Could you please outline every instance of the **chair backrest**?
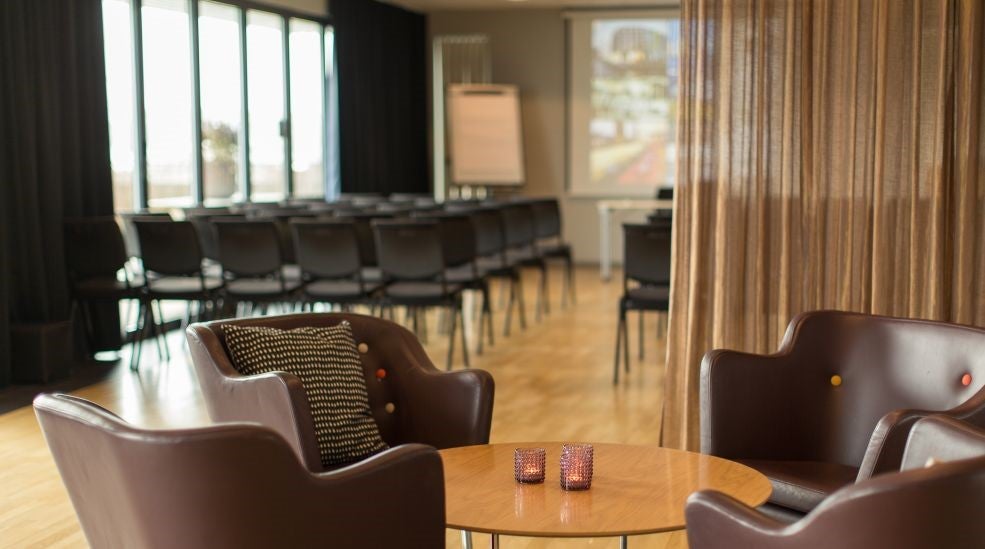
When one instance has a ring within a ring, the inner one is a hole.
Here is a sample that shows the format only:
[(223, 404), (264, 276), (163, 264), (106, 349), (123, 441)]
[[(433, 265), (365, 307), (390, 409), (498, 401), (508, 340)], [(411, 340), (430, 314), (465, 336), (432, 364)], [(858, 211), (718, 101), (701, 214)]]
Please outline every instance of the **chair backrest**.
[(145, 272), (163, 275), (174, 275), (183, 276), (196, 275), (201, 272), (202, 254), (198, 235), (194, 225), (188, 221), (180, 221), (139, 219), (134, 221), (134, 226), (137, 232), (141, 253), (141, 261)]
[(535, 199), (529, 203), (533, 212), (535, 221), (535, 234), (538, 239), (556, 238), (561, 236), (561, 217), (559, 205), (557, 199), (553, 198)]
[(293, 233), (290, 227), (290, 220), (300, 218), (308, 217), (314, 219), (319, 215), (318, 212), (311, 211), (302, 205), (301, 207), (283, 208), (276, 210), (262, 210), (254, 213), (251, 219), (264, 220), (269, 220), (273, 222), (278, 234), (282, 262), (286, 264), (292, 264), (296, 263), (295, 251), (293, 240)]
[(474, 262), (477, 256), (477, 249), (476, 232), (471, 217), (465, 214), (461, 214), (438, 212), (416, 212), (415, 219), (429, 220), (437, 222), (442, 243), (443, 253), (445, 262), (448, 267), (456, 267)]
[(352, 223), (355, 230), (359, 246), (361, 263), (365, 267), (376, 267), (378, 262), (375, 237), (372, 225), (373, 220), (380, 219), (388, 219), (392, 217), (390, 214), (379, 212), (363, 212), (359, 213), (347, 212), (340, 212), (335, 214), (339, 219), (348, 221)]
[(221, 219), (234, 220), (246, 220), (245, 216), (226, 213), (218, 214), (188, 214), (186, 219), (194, 225), (199, 239), (201, 251), (203, 256), (214, 261), (219, 261), (218, 243), (217, 242), (213, 221)]
[[(279, 547), (312, 547), (326, 544), (326, 539), (340, 546), (396, 546), (410, 539), (444, 540), (440, 461), (413, 470), (427, 479), (422, 482), (410, 479), (412, 486), (394, 486), (394, 480), (377, 473), (390, 465), (377, 466), (375, 478), (357, 478), (343, 471), (330, 475), (312, 476), (299, 461), (283, 438), (266, 428), (251, 424), (230, 424), (191, 429), (149, 430), (133, 427), (111, 413), (82, 399), (65, 395), (40, 395), (34, 402), (36, 415), (90, 546), (199, 549)], [(429, 520), (437, 524), (415, 524), (398, 518), (411, 502), (419, 502), (427, 511), (414, 517), (414, 521)], [(354, 505), (345, 495), (372, 496), (375, 514), (368, 514), (366, 505)], [(366, 525), (390, 519), (395, 526), (390, 533), (386, 527), (370, 533)]]
[[(966, 416), (977, 413), (979, 417), (971, 418), (976, 424), (983, 424), (982, 410), (985, 403), (985, 329), (941, 322), (880, 316), (836, 311), (815, 311), (799, 315), (791, 321), (778, 354), (797, 368), (796, 382), (789, 389), (802, 406), (791, 410), (787, 421), (800, 423), (805, 434), (798, 446), (812, 459), (856, 466), (861, 463), (874, 428), (883, 416), (895, 410), (918, 410), (947, 411), (960, 406)], [(840, 376), (842, 382), (835, 388), (829, 381), (834, 374)]]
[(215, 229), (220, 260), (224, 272), (234, 276), (255, 277), (273, 274), (280, 274), (282, 264), (281, 239), (274, 222), (270, 221), (215, 219), (213, 223)]
[(528, 202), (513, 202), (499, 205), (497, 210), (501, 213), (504, 236), (504, 243), (507, 248), (514, 248), (530, 246), (534, 244), (536, 237), (535, 224), (533, 210)]
[(76, 281), (93, 278), (104, 278), (115, 279), (119, 270), (123, 269), (128, 260), (128, 256), (120, 227), (112, 216), (66, 219), (63, 224), (64, 246), (67, 267), (70, 277)]
[(918, 469), (927, 466), (929, 459), (936, 462), (953, 461), (985, 456), (985, 430), (947, 416), (937, 415), (925, 418), (916, 422), (911, 429), (902, 461), (901, 470)]
[(476, 252), (479, 257), (493, 256), (502, 252), (505, 247), (502, 223), (502, 218), (498, 210), (491, 208), (473, 208), (467, 212), (472, 220), (476, 236)]
[(126, 212), (117, 214), (121, 220), (123, 225), (123, 231), (127, 252), (130, 257), (140, 257), (140, 252), (139, 241), (134, 224), (135, 220), (151, 219), (162, 220), (172, 220), (170, 213), (156, 212)]
[(307, 279), (337, 279), (358, 277), (362, 267), (355, 229), (351, 222), (340, 220), (296, 219), (291, 219), (291, 225), (297, 261)]
[(633, 280), (646, 284), (655, 285), (669, 285), (671, 272), (671, 226), (667, 224), (624, 224), (624, 281)]
[(387, 280), (429, 280), (442, 277), (446, 266), (443, 254), (443, 247), (437, 223), (430, 221), (405, 221), (375, 220), (373, 223), (379, 266)]

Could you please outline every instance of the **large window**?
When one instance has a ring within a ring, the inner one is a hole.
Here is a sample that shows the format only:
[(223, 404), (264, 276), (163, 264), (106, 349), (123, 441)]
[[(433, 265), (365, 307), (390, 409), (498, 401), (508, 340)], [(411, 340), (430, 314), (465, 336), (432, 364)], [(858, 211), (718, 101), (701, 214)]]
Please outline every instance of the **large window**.
[(322, 61), (323, 35), (320, 27), (312, 22), (294, 19), (290, 22), (291, 106), (292, 134), (292, 169), (295, 195), (302, 197), (322, 196), (325, 192), (325, 175), (323, 171), (324, 130), (319, 121), (325, 118), (324, 107), (325, 80), (319, 78), (323, 65)]
[(678, 85), (679, 15), (673, 11), (650, 12), (574, 13), (570, 15), (568, 52), (569, 58), (569, 167), (571, 191), (575, 194), (602, 196), (613, 195), (637, 195), (653, 196), (656, 188), (672, 185), (675, 178), (677, 89)]
[(199, 12), (202, 138), (204, 202), (210, 206), (224, 205), (245, 200), (244, 182), (240, 168), (243, 109), (242, 96), (242, 67), (238, 9), (232, 6), (211, 2), (201, 2)]
[(260, 201), (280, 200), (294, 196), (321, 196), (334, 193), (337, 148), (325, 142), (337, 133), (334, 100), (334, 57), (331, 51), (331, 30), (323, 21), (287, 13), (243, 8), (238, 2), (217, 0), (103, 0), (106, 70), (115, 206), (118, 211), (146, 208), (163, 210), (199, 204), (219, 206), (247, 200)]
[(133, 209), (137, 203), (134, 188), (135, 149), (134, 102), (134, 84), (131, 19), (129, 0), (103, 0), (103, 10), (107, 95), (111, 149), (110, 148), (115, 210), (122, 211)]
[(188, 0), (143, 0), (142, 8), (144, 101), (146, 125), (146, 169), (148, 184), (148, 207), (158, 209), (192, 205), (194, 201), (192, 185), (194, 178), (194, 154), (192, 112), (192, 87)]

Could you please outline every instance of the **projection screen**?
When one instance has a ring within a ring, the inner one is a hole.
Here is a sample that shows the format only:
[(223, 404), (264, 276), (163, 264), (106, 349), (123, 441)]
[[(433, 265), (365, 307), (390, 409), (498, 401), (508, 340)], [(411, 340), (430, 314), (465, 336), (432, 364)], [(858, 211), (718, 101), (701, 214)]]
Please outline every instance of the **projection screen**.
[(654, 197), (657, 188), (673, 186), (676, 166), (676, 116), (678, 87), (680, 26), (678, 9), (635, 11), (567, 11), (568, 37), (567, 51), (568, 59), (568, 164), (569, 190), (572, 195), (603, 197)]

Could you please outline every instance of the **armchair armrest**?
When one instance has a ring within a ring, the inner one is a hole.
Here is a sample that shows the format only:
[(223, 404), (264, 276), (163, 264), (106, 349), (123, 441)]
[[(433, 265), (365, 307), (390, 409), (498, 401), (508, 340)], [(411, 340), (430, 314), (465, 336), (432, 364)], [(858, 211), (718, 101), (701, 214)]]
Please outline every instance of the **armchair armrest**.
[(313, 427), (313, 420), (300, 378), (283, 372), (274, 372), (253, 376), (241, 376), (227, 359), (225, 352), (209, 352), (210, 348), (222, 345), (211, 331), (201, 326), (191, 326), (186, 335), (202, 390), (210, 395), (206, 400), (211, 419), (215, 422), (253, 422), (266, 426), (284, 438), (310, 471), (323, 471)]
[(413, 411), (408, 417), (407, 434), (415, 440), (441, 448), (446, 448), (489, 443), (495, 387), (492, 376), (487, 372), (480, 370), (469, 370), (453, 372), (441, 372), (437, 370), (415, 369), (404, 383), (404, 395)]
[(442, 460), (433, 447), (417, 444), (408, 444), (395, 447), (353, 465), (334, 471), (311, 475), (314, 493), (308, 504), (317, 510), (332, 532), (331, 539), (325, 539), (330, 545), (340, 547), (390, 547), (394, 546), (439, 547), (444, 546), (445, 526), (445, 498)]
[(700, 381), (700, 411), (701, 452), (731, 459), (805, 459), (804, 455), (796, 455), (809, 445), (804, 444), (805, 423), (810, 421), (809, 399), (800, 394), (798, 380), (804, 378), (805, 371), (791, 361), (788, 353), (782, 352), (775, 355), (760, 355), (724, 350), (713, 350), (706, 354), (701, 364)]
[(779, 546), (788, 525), (767, 516), (720, 492), (709, 490), (692, 493), (686, 502), (685, 511), (688, 540), (688, 546), (692, 549), (766, 549)]
[(882, 473), (899, 471), (903, 463), (904, 453), (913, 426), (925, 417), (940, 416), (980, 424), (985, 417), (985, 388), (973, 397), (961, 405), (950, 410), (942, 411), (907, 409), (892, 411), (881, 418), (874, 429), (866, 449), (857, 480), (861, 481)]

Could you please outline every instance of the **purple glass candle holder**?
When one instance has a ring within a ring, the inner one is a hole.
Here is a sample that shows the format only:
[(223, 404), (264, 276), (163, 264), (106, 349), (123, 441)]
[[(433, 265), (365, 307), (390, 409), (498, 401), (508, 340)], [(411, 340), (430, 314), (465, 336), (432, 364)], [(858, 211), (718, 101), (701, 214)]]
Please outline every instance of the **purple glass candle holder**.
[(588, 444), (564, 444), (561, 451), (560, 464), (560, 485), (565, 490), (586, 490), (590, 488), (593, 476), (593, 447)]
[(546, 451), (544, 448), (516, 448), (514, 456), (514, 474), (516, 482), (525, 483), (539, 483), (543, 482), (545, 477)]

